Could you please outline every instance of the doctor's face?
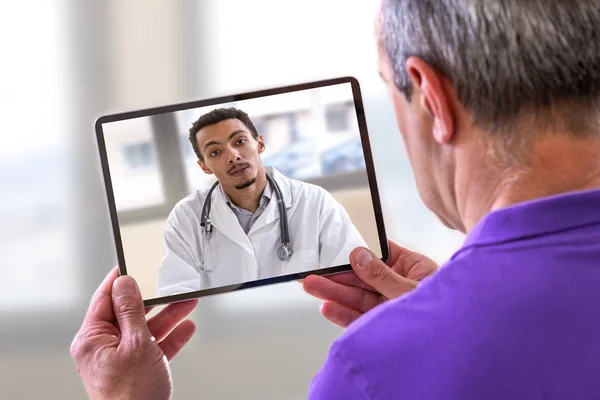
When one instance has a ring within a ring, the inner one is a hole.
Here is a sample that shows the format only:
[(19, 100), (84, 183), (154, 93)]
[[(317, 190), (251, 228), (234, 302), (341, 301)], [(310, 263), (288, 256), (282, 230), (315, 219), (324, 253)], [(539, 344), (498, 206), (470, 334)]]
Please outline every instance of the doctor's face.
[(253, 184), (259, 173), (265, 173), (260, 156), (266, 148), (261, 136), (254, 138), (250, 130), (239, 119), (227, 119), (215, 124), (206, 126), (199, 130), (196, 135), (196, 141), (204, 159), (197, 162), (206, 174), (214, 174), (225, 189), (243, 189)]

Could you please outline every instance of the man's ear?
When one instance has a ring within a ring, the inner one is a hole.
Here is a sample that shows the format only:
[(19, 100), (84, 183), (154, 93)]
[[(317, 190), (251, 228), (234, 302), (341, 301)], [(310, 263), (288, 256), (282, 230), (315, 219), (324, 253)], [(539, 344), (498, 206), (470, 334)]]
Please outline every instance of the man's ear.
[(433, 124), (433, 134), (436, 141), (441, 144), (446, 144), (450, 142), (454, 136), (455, 132), (454, 119), (453, 111), (450, 104), (448, 94), (442, 80), (442, 75), (430, 65), (421, 59), (416, 57), (410, 57), (406, 63), (406, 69), (413, 82), (413, 88), (420, 92), (421, 107), (434, 119)]
[(256, 137), (256, 139), (258, 143), (258, 153), (261, 154), (265, 151), (266, 147), (266, 146), (263, 140), (262, 135), (260, 135)]
[(212, 170), (210, 170), (202, 160), (198, 160), (197, 162), (201, 169), (207, 174), (213, 174)]

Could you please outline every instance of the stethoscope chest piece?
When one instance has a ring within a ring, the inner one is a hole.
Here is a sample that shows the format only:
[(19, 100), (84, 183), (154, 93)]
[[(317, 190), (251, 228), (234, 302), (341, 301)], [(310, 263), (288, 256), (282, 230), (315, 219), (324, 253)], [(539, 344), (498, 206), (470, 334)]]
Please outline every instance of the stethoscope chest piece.
[(283, 261), (287, 260), (292, 254), (292, 252), (288, 244), (281, 244), (277, 249), (277, 255), (280, 260)]

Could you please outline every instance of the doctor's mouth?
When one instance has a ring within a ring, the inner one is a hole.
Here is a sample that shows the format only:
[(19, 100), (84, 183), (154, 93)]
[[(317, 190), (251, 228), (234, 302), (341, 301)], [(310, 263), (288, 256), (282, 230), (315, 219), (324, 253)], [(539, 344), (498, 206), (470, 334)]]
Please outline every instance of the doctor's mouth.
[(246, 174), (250, 171), (251, 165), (248, 163), (239, 163), (235, 165), (228, 171), (228, 174), (235, 177), (242, 176)]

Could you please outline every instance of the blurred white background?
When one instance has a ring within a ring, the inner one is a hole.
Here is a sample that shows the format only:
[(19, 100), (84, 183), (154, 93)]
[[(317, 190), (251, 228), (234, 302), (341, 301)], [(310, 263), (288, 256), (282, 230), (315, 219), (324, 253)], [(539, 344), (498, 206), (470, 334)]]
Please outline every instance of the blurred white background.
[[(93, 2), (26, 0), (0, 3), (0, 41), (3, 59), (0, 74), (0, 99), (3, 127), (0, 137), (0, 341), (0, 369), (3, 398), (81, 399), (86, 396), (67, 351), (94, 289), (116, 261), (104, 188), (99, 167), (93, 124), (103, 114), (155, 106), (346, 75), (356, 76), (361, 85), (389, 237), (444, 262), (459, 246), (464, 236), (447, 230), (420, 203), (386, 91), (378, 76), (374, 22), (379, 2), (328, 0), (281, 1), (269, 0), (216, 0), (164, 2), (143, 0)], [(342, 331), (320, 317), (318, 301), (305, 295), (297, 282), (204, 298), (193, 316), (199, 327), (196, 337), (172, 363), (176, 399), (305, 399), (307, 386), (325, 358), (328, 347)]]

